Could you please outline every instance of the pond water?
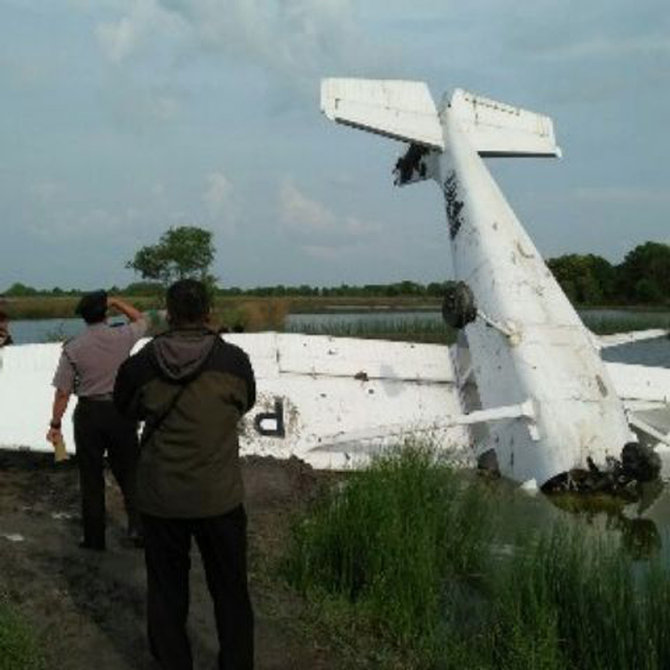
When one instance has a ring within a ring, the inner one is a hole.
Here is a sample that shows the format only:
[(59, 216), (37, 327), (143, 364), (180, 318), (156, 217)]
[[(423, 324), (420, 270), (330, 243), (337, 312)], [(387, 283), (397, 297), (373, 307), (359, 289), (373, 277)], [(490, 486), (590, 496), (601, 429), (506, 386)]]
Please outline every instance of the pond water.
[[(437, 325), (441, 324), (440, 312), (420, 311), (385, 311), (346, 313), (317, 313), (289, 314), (285, 321), (286, 331), (299, 332), (303, 327), (326, 331), (334, 327), (361, 324), (406, 324), (427, 323)], [(83, 321), (77, 318), (60, 319), (22, 320), (11, 321), (11, 330), (14, 341), (18, 344), (60, 341), (78, 334), (85, 328)], [(608, 349), (603, 352), (603, 358), (609, 361), (666, 367), (670, 367), (670, 340), (658, 339), (649, 341), (634, 343)], [(586, 317), (594, 315), (603, 320), (612, 319), (618, 323), (623, 320), (635, 321), (640, 318), (660, 316), (658, 312), (634, 312), (622, 310), (585, 310), (581, 314)]]
[(13, 339), (16, 344), (42, 343), (56, 341), (61, 341), (79, 334), (85, 327), (84, 322), (78, 318), (70, 318), (60, 319), (56, 318), (54, 319), (17, 320), (10, 322), (10, 328)]

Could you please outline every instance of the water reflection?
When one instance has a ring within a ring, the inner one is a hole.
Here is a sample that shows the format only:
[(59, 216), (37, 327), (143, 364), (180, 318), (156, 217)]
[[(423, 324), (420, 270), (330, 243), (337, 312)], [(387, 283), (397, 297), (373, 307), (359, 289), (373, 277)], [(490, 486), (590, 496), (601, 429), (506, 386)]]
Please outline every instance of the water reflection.
[(664, 485), (660, 479), (656, 481), (637, 485), (631, 495), (625, 497), (597, 494), (591, 495), (568, 493), (557, 493), (545, 496), (547, 500), (557, 508), (598, 529), (620, 534), (622, 549), (635, 561), (648, 560), (659, 555), (663, 547), (662, 535), (656, 522), (645, 514), (651, 510), (657, 502), (663, 499)]

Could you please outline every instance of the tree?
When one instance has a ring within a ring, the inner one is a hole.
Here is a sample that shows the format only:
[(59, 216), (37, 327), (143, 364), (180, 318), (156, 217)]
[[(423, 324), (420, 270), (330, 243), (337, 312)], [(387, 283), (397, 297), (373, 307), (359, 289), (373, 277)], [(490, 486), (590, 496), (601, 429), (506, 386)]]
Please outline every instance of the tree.
[(25, 297), (34, 296), (38, 294), (37, 289), (19, 282), (14, 282), (4, 293), (4, 295), (10, 297)]
[(614, 274), (614, 269), (608, 261), (601, 257), (591, 254), (586, 255), (568, 254), (557, 258), (549, 259), (547, 264), (569, 299), (573, 302), (577, 303), (596, 304), (608, 301), (613, 296)]
[(170, 227), (161, 237), (157, 244), (144, 246), (137, 251), (133, 259), (127, 262), (126, 267), (140, 274), (143, 279), (160, 281), (165, 287), (178, 279), (195, 278), (213, 286), (215, 279), (209, 272), (215, 253), (211, 232), (195, 226)]
[(636, 247), (626, 255), (622, 264), (617, 268), (619, 277), (619, 289), (628, 301), (659, 303), (666, 301), (670, 298), (670, 245), (652, 242), (647, 242)]

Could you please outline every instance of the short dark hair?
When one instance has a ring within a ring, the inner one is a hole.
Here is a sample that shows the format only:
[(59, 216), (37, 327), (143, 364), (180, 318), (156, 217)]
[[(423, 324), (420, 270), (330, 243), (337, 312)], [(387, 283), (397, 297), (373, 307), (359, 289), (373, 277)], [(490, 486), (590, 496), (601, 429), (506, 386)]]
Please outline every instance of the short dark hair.
[(107, 312), (107, 292), (104, 290), (98, 290), (86, 294), (81, 298), (75, 310), (76, 314), (82, 317), (87, 324), (92, 324), (102, 322), (106, 318)]
[(210, 311), (210, 296), (204, 283), (193, 279), (182, 279), (172, 284), (167, 290), (166, 303), (168, 315), (173, 322), (179, 324), (195, 324), (204, 322)]

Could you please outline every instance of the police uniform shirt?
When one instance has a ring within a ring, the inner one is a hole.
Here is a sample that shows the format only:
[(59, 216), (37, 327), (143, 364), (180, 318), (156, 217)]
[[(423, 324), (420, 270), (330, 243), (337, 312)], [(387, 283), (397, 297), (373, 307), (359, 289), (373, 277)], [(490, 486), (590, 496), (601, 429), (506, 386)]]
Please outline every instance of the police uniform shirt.
[(53, 386), (65, 392), (74, 392), (80, 397), (102, 396), (111, 395), (119, 366), (129, 355), (136, 342), (146, 334), (148, 327), (148, 321), (144, 316), (139, 319), (126, 325), (113, 327), (104, 322), (88, 325), (84, 332), (64, 344), (58, 366), (52, 382)]

